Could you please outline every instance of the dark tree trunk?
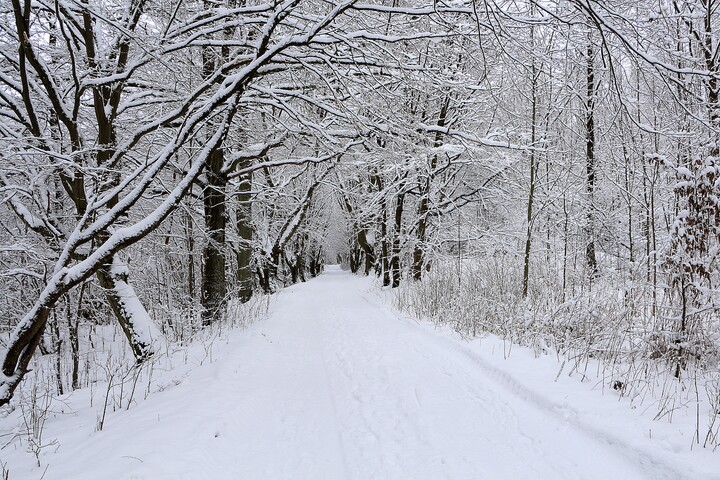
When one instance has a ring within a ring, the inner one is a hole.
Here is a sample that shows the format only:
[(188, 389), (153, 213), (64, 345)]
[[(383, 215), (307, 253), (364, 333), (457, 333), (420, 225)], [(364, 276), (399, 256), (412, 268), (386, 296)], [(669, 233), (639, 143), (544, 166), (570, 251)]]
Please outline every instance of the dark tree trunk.
[(218, 148), (211, 154), (206, 173), (207, 184), (203, 192), (205, 219), (205, 226), (207, 241), (203, 251), (202, 290), (201, 300), (203, 324), (207, 325), (218, 319), (224, 313), (227, 291), (225, 258), (223, 248), (225, 244), (226, 214), (226, 188), (227, 180), (222, 171), (224, 157), (222, 149)]
[(298, 282), (300, 278), (300, 257), (296, 254), (291, 254), (290, 256), (286, 255), (284, 256), (284, 260), (287, 267), (289, 271), (291, 276), (291, 281), (293, 285)]
[(23, 319), (29, 327), (18, 333), (11, 341), (2, 366), (2, 373), (5, 377), (0, 385), (2, 392), (0, 396), (0, 406), (7, 404), (12, 397), (15, 390), (28, 370), (29, 363), (43, 335), (49, 314), (54, 307), (62, 293), (58, 290), (44, 299), (34, 307), (32, 311)]
[(195, 286), (195, 242), (192, 215), (186, 211), (185, 218), (186, 242), (188, 267), (187, 268), (187, 293), (189, 300), (189, 305), (191, 309), (194, 309), (196, 299)]
[(381, 235), (382, 239), (381, 246), (381, 268), (383, 280), (383, 286), (388, 286), (391, 284), (390, 275), (390, 261), (389, 244), (387, 222), (387, 207), (384, 199), (381, 203), (382, 214), (381, 225)]
[[(227, 175), (223, 172), (224, 162), (224, 151), (221, 143), (210, 154), (206, 170), (206, 184), (203, 194), (206, 242), (203, 251), (203, 259), (201, 279), (201, 293), (202, 321), (203, 325), (208, 325), (219, 319), (224, 313), (227, 300), (226, 264), (224, 253), (227, 217), (226, 210), (226, 201)], [(222, 62), (228, 53), (225, 47), (216, 52), (212, 47), (207, 46), (202, 48), (202, 73), (205, 78), (209, 77), (215, 70), (216, 62)], [(204, 0), (204, 6), (209, 9), (215, 5), (208, 0)]]
[[(417, 224), (417, 239), (413, 254), (412, 275), (413, 279), (417, 281), (421, 280), (424, 261), (424, 251), (426, 239), (428, 208), (428, 200), (427, 196), (423, 196), (420, 201), (418, 212), (419, 216)], [(429, 190), (429, 179), (427, 187)]]
[(368, 275), (373, 266), (375, 262), (375, 254), (372, 245), (368, 242), (367, 237), (367, 231), (364, 229), (360, 229), (358, 233), (357, 238), (358, 244), (362, 250), (364, 255), (364, 274)]
[(350, 271), (354, 274), (358, 272), (360, 265), (361, 252), (357, 244), (354, 244), (351, 249), (348, 255), (348, 259), (349, 263)]
[(307, 281), (305, 268), (305, 263), (304, 258), (305, 257), (301, 256), (297, 258), (297, 266), (298, 278), (300, 282), (305, 282)]
[(237, 288), (239, 301), (245, 304), (251, 297), (253, 292), (252, 269), (252, 243), (253, 237), (251, 191), (251, 187), (252, 177), (250, 173), (241, 177), (238, 189), (238, 205), (236, 213), (238, 234), (239, 238), (236, 252), (237, 268)]
[(61, 336), (57, 312), (57, 308), (53, 310), (53, 314), (49, 323), (52, 339), (53, 348), (55, 356), (56, 379), (57, 391), (59, 395), (64, 395), (64, 388), (62, 380), (62, 347), (63, 341)]
[[(532, 226), (533, 212), (536, 182), (536, 162), (535, 147), (537, 136), (538, 73), (534, 58), (531, 67), (531, 86), (532, 90), (531, 103), (531, 148), (529, 154), (529, 185), (526, 215), (526, 232), (523, 267), (522, 290), (523, 299), (527, 297), (529, 288), (530, 262), (532, 244)], [(535, 43), (534, 28), (531, 28), (531, 34), (532, 48), (535, 49)]]
[(392, 255), (390, 263), (390, 267), (392, 278), (392, 288), (395, 288), (399, 286), (401, 279), (401, 267), (400, 262), (401, 244), (402, 222), (402, 218), (404, 206), (404, 202), (405, 192), (400, 192), (396, 198), (396, 205), (394, 219), (394, 225)]
[(587, 85), (586, 116), (586, 191), (588, 199), (586, 218), (586, 263), (591, 277), (596, 276), (598, 269), (594, 242), (595, 230), (594, 223), (595, 218), (594, 203), (595, 177), (595, 115), (594, 117), (596, 87), (595, 88), (594, 55), (592, 46), (588, 44), (587, 51), (587, 69), (586, 73)]
[(78, 330), (81, 314), (83, 297), (85, 286), (83, 283), (79, 293), (77, 309), (74, 316), (71, 312), (71, 307), (70, 296), (66, 296), (67, 302), (67, 306), (66, 310), (67, 314), (69, 337), (72, 363), (71, 382), (71, 387), (73, 391), (79, 388), (79, 339)]
[(266, 262), (262, 267), (256, 267), (256, 273), (258, 280), (258, 282), (263, 291), (263, 293), (267, 294), (272, 293), (270, 281), (270, 270)]

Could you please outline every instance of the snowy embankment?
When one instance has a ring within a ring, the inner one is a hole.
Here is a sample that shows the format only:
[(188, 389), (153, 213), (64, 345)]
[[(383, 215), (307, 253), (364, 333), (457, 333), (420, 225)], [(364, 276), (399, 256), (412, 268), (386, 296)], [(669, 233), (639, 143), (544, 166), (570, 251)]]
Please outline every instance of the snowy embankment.
[[(188, 350), (181, 368), (155, 373), (156, 391), (125, 409), (107, 412), (102, 431), (96, 431), (102, 400), (89, 407), (87, 388), (54, 402), (42, 436), (51, 447), (42, 449), (39, 468), (19, 436), (0, 452), (0, 458), (10, 472), (9, 479), (112, 479), (309, 479), (415, 479), (705, 479), (720, 478), (720, 455), (707, 450), (690, 451), (691, 439), (674, 424), (654, 422), (600, 386), (558, 374), (559, 364), (550, 357), (535, 359), (531, 351), (516, 348), (506, 361), (507, 345), (494, 337), (466, 342), (451, 332), (420, 324), (397, 313), (368, 279), (355, 277), (332, 267), (318, 279), (283, 290), (272, 305), (269, 317), (242, 331), (230, 332), (213, 343), (211, 353), (202, 344)], [(24, 420), (19, 409), (0, 421), (0, 435), (12, 432)]]

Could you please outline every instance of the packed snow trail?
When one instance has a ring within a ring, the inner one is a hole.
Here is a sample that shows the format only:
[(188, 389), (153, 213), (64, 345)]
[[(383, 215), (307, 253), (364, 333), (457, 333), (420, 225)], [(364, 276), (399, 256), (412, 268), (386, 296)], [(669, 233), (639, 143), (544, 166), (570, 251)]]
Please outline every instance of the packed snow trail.
[(61, 439), (58, 451), (44, 459), (49, 465), (44, 479), (106, 479), (375, 480), (617, 479), (684, 478), (685, 473), (663, 466), (583, 429), (517, 391), (492, 370), (483, 367), (463, 345), (417, 325), (389, 308), (366, 281), (331, 267), (320, 278), (281, 291), (268, 317), (230, 340), (221, 357), (192, 371), (179, 385), (154, 394), (131, 409), (110, 414), (104, 431)]

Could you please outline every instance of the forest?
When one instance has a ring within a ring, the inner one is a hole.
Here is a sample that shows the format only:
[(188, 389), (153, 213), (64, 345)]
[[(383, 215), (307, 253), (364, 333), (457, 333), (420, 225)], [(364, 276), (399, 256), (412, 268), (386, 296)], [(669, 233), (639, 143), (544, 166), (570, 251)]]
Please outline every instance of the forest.
[(327, 266), (337, 264), (388, 292), (395, 307), (409, 316), (447, 326), (467, 339), (493, 335), (542, 355), (556, 355), (563, 375), (597, 369), (605, 388), (634, 403), (650, 402), (657, 419), (670, 419), (678, 408), (697, 409), (692, 443), (712, 449), (720, 444), (720, 291), (720, 0), (695, 0), (11, 0), (0, 5), (0, 406), (9, 410), (37, 395), (56, 396), (90, 387), (101, 377), (111, 386), (135, 384), (158, 357), (218, 329), (252, 323), (283, 288), (319, 277)]

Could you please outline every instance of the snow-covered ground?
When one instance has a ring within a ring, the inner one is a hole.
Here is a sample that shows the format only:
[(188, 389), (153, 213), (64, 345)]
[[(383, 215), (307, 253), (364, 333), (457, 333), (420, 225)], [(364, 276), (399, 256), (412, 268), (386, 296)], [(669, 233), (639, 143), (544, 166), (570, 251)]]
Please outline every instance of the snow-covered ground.
[[(330, 267), (322, 277), (283, 290), (272, 305), (269, 317), (242, 331), (230, 332), (211, 348), (199, 346), (186, 352), (186, 368), (154, 374), (165, 379), (163, 388), (126, 409), (108, 412), (102, 432), (97, 430), (98, 401), (90, 408), (86, 391), (80, 390), (57, 401), (44, 425), (43, 437), (50, 446), (41, 450), (39, 468), (18, 439), (0, 451), (0, 459), (10, 471), (9, 479), (81, 480), (122, 479), (271, 479), (435, 480), (440, 479), (720, 479), (720, 454), (699, 448), (691, 452), (692, 434), (674, 424), (654, 422), (606, 387), (558, 374), (559, 364), (551, 357), (536, 359), (530, 350), (517, 349), (505, 360), (508, 346), (494, 337), (467, 342), (450, 332), (408, 319), (391, 308), (384, 294), (369, 281)], [(12, 432), (20, 420), (19, 409), (0, 421), (0, 435)]]

